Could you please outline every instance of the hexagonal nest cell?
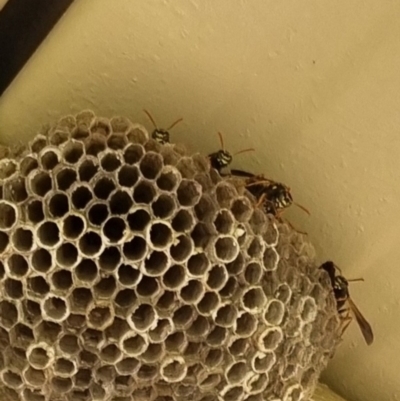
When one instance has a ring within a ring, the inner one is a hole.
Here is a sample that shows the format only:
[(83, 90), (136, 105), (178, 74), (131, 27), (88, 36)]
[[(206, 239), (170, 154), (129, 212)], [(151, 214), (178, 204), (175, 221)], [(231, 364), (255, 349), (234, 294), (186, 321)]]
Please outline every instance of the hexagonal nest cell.
[(339, 323), (335, 302), (326, 274), (316, 267), (313, 247), (303, 236), (259, 210), (239, 179), (222, 177), (210, 167), (208, 159), (197, 154), (190, 157), (180, 145), (155, 143), (143, 127), (123, 118), (104, 119), (87, 111), (62, 119), (45, 133), (37, 136), (24, 148), (3, 150), (0, 165), (0, 376), (5, 396), (26, 401), (88, 400), (149, 401), (197, 400), (252, 401), (270, 400), (297, 401), (309, 398), (318, 378), (339, 342)]

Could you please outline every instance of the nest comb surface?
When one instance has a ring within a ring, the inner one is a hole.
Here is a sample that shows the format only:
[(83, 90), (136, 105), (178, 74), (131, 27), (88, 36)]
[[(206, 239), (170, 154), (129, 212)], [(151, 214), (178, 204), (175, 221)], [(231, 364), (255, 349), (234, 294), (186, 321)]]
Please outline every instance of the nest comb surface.
[(0, 347), (0, 377), (6, 396), (27, 401), (87, 400), (146, 401), (200, 400), (204, 401), (271, 400), (296, 401), (309, 398), (320, 374), (332, 355), (339, 339), (336, 306), (327, 276), (315, 264), (313, 247), (303, 237), (279, 222), (270, 220), (254, 203), (240, 181), (223, 179), (210, 167), (207, 159), (199, 155), (188, 156), (183, 148), (173, 145), (160, 145), (148, 137), (146, 129), (123, 118), (103, 119), (86, 110), (75, 117), (65, 117), (26, 146), (13, 151), (3, 147), (0, 163)]

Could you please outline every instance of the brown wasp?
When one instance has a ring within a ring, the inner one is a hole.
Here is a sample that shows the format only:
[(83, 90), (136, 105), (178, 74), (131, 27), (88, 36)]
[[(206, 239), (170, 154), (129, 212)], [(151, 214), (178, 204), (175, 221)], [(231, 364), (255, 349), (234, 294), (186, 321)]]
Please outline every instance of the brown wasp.
[(237, 152), (232, 155), (232, 154), (225, 149), (224, 144), (222, 133), (218, 132), (219, 137), (220, 141), (221, 149), (216, 152), (209, 154), (208, 157), (210, 161), (212, 167), (220, 173), (222, 169), (227, 167), (232, 161), (234, 156), (243, 153), (256, 150), (252, 148), (245, 149)]
[(160, 143), (161, 144), (165, 144), (170, 142), (170, 137), (169, 130), (170, 130), (175, 126), (182, 121), (183, 121), (183, 118), (180, 118), (173, 123), (166, 129), (158, 128), (156, 123), (150, 112), (144, 109), (144, 112), (148, 117), (152, 123), (155, 129), (154, 130), (151, 135), (153, 139)]
[[(292, 205), (295, 205), (301, 209), (309, 215), (310, 213), (306, 208), (294, 201), (289, 187), (284, 184), (266, 178), (262, 175), (257, 175), (240, 170), (234, 170), (236, 169), (230, 171), (233, 176), (245, 177), (245, 187), (257, 200), (256, 206), (262, 206), (265, 212), (272, 215), (278, 219), (282, 219), (282, 214), (285, 209)], [(290, 222), (287, 223), (293, 228)], [(296, 230), (301, 233), (306, 234), (306, 233)]]
[(354, 303), (350, 297), (348, 286), (349, 282), (354, 281), (363, 281), (363, 279), (358, 279), (348, 280), (342, 276), (341, 270), (331, 261), (327, 261), (319, 267), (323, 269), (328, 273), (334, 293), (337, 305), (337, 309), (342, 322), (341, 333), (342, 331), (342, 335), (352, 320), (351, 314), (353, 314), (367, 344), (372, 345), (374, 338), (371, 326), (364, 317)]

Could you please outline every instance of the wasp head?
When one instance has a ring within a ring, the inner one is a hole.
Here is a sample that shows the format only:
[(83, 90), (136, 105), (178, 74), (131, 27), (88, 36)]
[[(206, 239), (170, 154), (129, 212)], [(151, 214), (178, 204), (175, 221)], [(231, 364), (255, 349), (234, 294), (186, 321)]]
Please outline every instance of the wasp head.
[(293, 199), (290, 192), (289, 188), (288, 188), (284, 185), (279, 183), (275, 183), (270, 186), (268, 193), (269, 191), (268, 197), (272, 202), (274, 206), (275, 210), (279, 210), (284, 209), (288, 207), (293, 203)]
[(163, 144), (169, 143), (169, 136), (170, 136), (168, 131), (163, 129), (158, 128), (154, 130), (152, 134), (152, 138), (158, 142), (158, 143)]
[(231, 163), (233, 158), (231, 154), (227, 151), (222, 149), (210, 155), (209, 156), (212, 167), (217, 170), (221, 170), (221, 169), (226, 167)]

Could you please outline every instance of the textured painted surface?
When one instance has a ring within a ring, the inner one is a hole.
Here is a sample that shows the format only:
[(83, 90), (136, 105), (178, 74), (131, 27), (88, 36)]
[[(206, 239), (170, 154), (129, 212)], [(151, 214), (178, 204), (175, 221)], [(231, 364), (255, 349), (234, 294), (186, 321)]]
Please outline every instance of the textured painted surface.
[(172, 132), (175, 138), (196, 150), (208, 152), (218, 147), (217, 137), (206, 133), (223, 131), (228, 148), (234, 151), (250, 146), (257, 148), (257, 153), (238, 156), (235, 166), (263, 172), (290, 185), (297, 201), (309, 208), (313, 214), (309, 219), (296, 210), (288, 214), (295, 225), (308, 231), (322, 259), (333, 258), (348, 277), (365, 277), (365, 282), (350, 286), (355, 301), (375, 329), (376, 342), (372, 347), (365, 346), (356, 326), (352, 325), (339, 352), (331, 364), (324, 378), (332, 387), (352, 400), (394, 400), (400, 397), (400, 383), (398, 379), (400, 347), (398, 324), (400, 299), (400, 281), (398, 277), (400, 214), (399, 158), (400, 150), (400, 77), (399, 73), (400, 49), (400, 2), (392, 0), (377, 1), (373, 0), (326, 1), (314, 0), (276, 2), (271, 0), (237, 1), (134, 1), (81, 0), (72, 7), (0, 100), (0, 135), (3, 142), (10, 143), (16, 139), (27, 140), (42, 125), (62, 115), (88, 107), (103, 115), (121, 114), (149, 125), (141, 110), (145, 107), (151, 110), (160, 126), (166, 126), (182, 115), (186, 120)]

